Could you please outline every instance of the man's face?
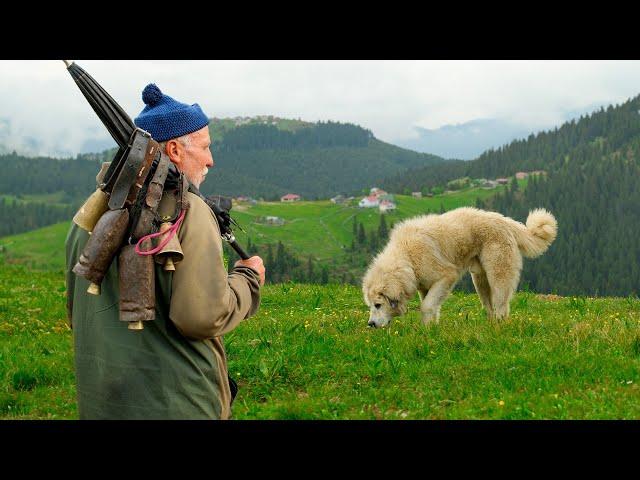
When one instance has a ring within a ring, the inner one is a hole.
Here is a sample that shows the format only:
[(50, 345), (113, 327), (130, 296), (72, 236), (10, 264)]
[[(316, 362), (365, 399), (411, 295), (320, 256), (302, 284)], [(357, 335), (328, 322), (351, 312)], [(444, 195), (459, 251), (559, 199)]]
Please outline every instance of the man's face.
[(210, 148), (211, 142), (208, 127), (206, 126), (190, 135), (190, 141), (186, 146), (177, 141), (176, 152), (177, 159), (171, 158), (186, 176), (188, 180), (198, 188), (204, 180), (209, 168), (213, 167), (214, 163)]

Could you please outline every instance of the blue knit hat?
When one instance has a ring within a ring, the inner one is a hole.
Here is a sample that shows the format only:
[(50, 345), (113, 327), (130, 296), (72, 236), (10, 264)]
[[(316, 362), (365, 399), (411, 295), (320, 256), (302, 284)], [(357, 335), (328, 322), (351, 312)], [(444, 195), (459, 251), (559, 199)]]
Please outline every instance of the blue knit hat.
[(179, 137), (198, 130), (209, 124), (209, 120), (198, 104), (189, 105), (176, 101), (171, 97), (162, 93), (158, 87), (153, 83), (146, 86), (142, 93), (142, 99), (146, 105), (134, 122), (136, 126), (150, 133), (153, 139), (159, 142)]

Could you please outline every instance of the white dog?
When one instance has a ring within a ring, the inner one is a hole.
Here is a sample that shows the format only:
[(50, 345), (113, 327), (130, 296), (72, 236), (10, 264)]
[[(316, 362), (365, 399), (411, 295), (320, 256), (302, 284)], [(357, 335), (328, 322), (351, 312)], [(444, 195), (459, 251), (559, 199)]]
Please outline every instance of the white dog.
[(469, 207), (462, 207), (440, 215), (432, 214), (408, 219), (395, 226), (385, 247), (375, 258), (363, 278), (363, 291), (365, 303), (370, 307), (369, 327), (385, 327), (394, 316), (406, 314), (407, 303), (416, 293), (420, 293), (422, 320), (425, 324), (439, 320), (441, 305), (466, 270), (470, 271), (474, 285), (489, 318), (503, 319), (509, 316), (509, 302), (517, 287), (522, 266), (522, 255), (533, 259), (545, 252), (557, 236), (557, 222), (553, 215), (544, 209), (537, 209), (530, 212), (525, 225), (495, 212), (489, 212)]

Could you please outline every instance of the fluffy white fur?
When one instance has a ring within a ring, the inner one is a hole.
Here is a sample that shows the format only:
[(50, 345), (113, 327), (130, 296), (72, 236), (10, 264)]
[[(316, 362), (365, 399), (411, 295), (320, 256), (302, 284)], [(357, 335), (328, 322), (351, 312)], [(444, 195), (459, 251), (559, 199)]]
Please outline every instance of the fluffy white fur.
[(395, 226), (385, 247), (375, 258), (365, 274), (362, 287), (365, 302), (370, 308), (369, 326), (384, 327), (393, 317), (406, 313), (407, 302), (418, 292), (421, 299), (422, 320), (426, 324), (439, 320), (441, 305), (466, 270), (470, 271), (474, 285), (489, 318), (503, 319), (509, 316), (509, 302), (517, 287), (522, 267), (522, 256), (533, 258), (542, 255), (557, 236), (557, 222), (553, 215), (544, 209), (537, 209), (530, 212), (525, 225), (495, 212), (489, 212), (469, 207), (462, 207), (440, 215), (432, 214), (408, 219)]

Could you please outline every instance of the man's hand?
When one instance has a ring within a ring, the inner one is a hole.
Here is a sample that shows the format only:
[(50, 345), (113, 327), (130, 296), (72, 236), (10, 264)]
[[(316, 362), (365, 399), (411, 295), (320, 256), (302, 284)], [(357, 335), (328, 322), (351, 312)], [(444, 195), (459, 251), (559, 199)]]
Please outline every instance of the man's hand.
[(265, 269), (262, 258), (258, 256), (253, 256), (246, 260), (238, 260), (233, 266), (244, 266), (252, 268), (258, 272), (260, 281), (260, 285), (263, 286), (265, 282)]

